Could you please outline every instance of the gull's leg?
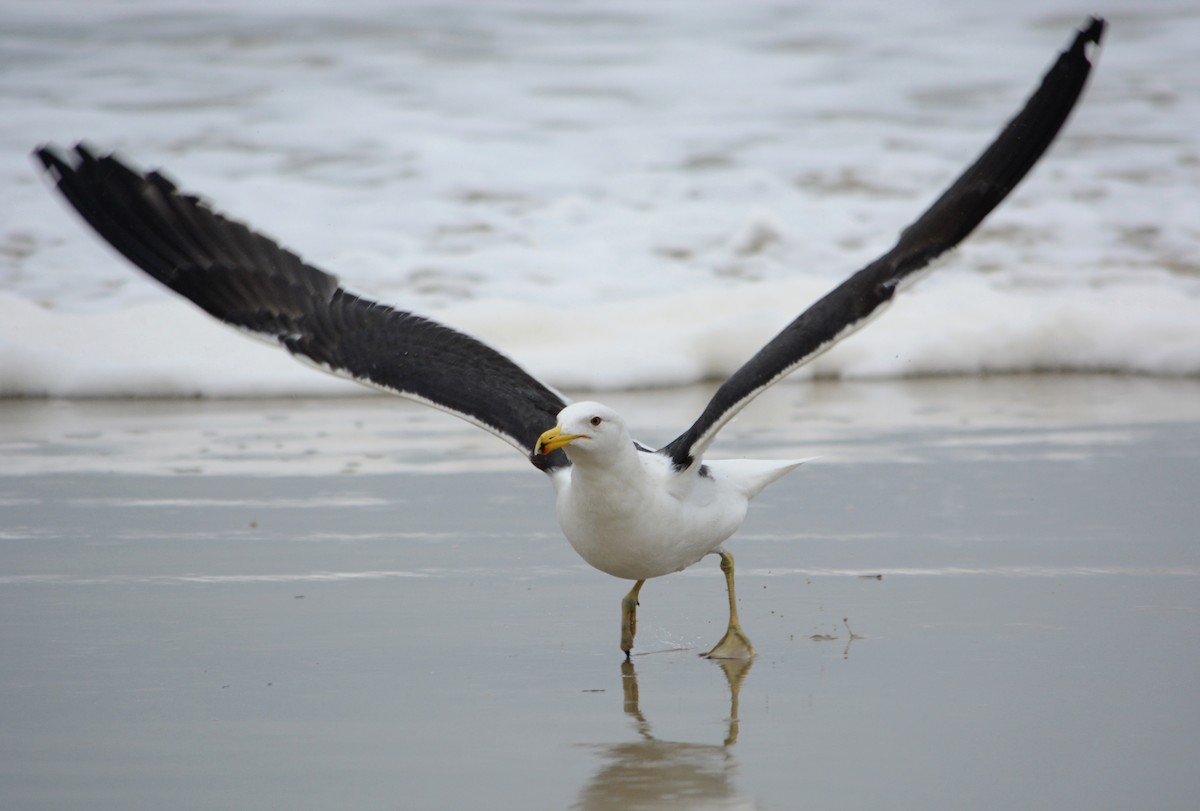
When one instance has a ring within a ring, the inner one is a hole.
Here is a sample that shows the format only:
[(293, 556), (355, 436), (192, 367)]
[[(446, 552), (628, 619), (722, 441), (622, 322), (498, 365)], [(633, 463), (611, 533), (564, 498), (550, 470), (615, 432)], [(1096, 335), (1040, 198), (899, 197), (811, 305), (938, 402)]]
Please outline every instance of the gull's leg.
[(723, 550), (718, 550), (721, 560), (721, 569), (726, 579), (729, 602), (729, 624), (725, 634), (712, 650), (703, 655), (708, 658), (725, 659), (748, 659), (754, 656), (753, 647), (748, 638), (742, 630), (738, 619), (734, 580), (734, 560), (731, 554)]
[(633, 646), (633, 642), (636, 631), (636, 612), (639, 592), (645, 581), (639, 579), (621, 602), (621, 648), (628, 660)]

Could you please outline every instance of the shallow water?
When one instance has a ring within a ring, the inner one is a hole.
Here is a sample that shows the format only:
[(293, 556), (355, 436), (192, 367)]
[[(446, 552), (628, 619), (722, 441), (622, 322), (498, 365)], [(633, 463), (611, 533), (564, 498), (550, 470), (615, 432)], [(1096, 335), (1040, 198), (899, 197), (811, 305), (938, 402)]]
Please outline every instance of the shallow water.
[[(722, 437), (724, 454), (818, 451), (823, 458), (766, 491), (731, 548), (738, 555), (740, 611), (759, 655), (741, 674), (697, 657), (722, 631), (724, 590), (715, 561), (645, 586), (633, 666), (624, 668), (617, 647), (617, 603), (626, 586), (583, 566), (557, 532), (549, 488), (502, 444), (493, 450), (469, 428), (391, 399), (224, 402), (1, 402), (0, 803), (7, 808), (794, 808), (798, 805), (839, 808), (1189, 808), (1200, 785), (1191, 757), (1200, 719), (1194, 698), (1200, 616), (1194, 485), (1200, 476), (1198, 383), (1115, 378), (1015, 378), (781, 387)], [(702, 389), (607, 397), (654, 433), (682, 423)]]

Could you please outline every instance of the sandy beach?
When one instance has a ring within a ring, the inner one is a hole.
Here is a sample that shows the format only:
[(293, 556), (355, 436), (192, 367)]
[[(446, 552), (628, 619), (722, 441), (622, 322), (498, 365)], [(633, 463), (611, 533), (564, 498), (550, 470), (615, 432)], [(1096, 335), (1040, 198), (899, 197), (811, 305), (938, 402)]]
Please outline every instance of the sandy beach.
[[(782, 386), (727, 431), (713, 455), (816, 455), (822, 457), (764, 493), (735, 541), (742, 619), (759, 652), (748, 669), (727, 669), (696, 656), (721, 633), (724, 589), (715, 560), (645, 587), (636, 655), (626, 667), (617, 649), (618, 601), (626, 585), (585, 567), (557, 532), (549, 486), (504, 445), (452, 420), (389, 398), (231, 401), (0, 401), (2, 564), (0, 571), (0, 805), (10, 809), (487, 808), (1189, 808), (1200, 786), (1192, 761), (1200, 720), (1193, 685), (1200, 666), (1196, 482), (1200, 480), (1200, 383), (1189, 380), (1044, 376)], [(605, 396), (642, 423), (644, 439), (658, 441), (689, 419), (706, 388)]]

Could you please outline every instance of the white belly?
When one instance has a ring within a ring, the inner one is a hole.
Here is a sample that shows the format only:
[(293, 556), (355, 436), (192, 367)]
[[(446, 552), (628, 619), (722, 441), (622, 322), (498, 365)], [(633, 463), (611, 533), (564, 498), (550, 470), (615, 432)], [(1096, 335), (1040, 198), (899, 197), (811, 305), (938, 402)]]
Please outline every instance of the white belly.
[(558, 514), (561, 527), (572, 546), (591, 566), (617, 577), (634, 580), (653, 578), (682, 570), (713, 551), (737, 530), (746, 515), (748, 500), (742, 495), (710, 478), (699, 478), (681, 495), (659, 487), (597, 487), (590, 487), (576, 471), (573, 483), (559, 491)]

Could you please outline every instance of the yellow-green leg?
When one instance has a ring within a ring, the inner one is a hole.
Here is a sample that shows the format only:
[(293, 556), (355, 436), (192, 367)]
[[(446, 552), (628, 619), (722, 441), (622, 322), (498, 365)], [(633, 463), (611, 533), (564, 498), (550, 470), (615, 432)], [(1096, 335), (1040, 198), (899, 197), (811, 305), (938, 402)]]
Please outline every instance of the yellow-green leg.
[(639, 592), (645, 581), (639, 579), (621, 602), (621, 648), (628, 660), (633, 646), (633, 642), (636, 631), (636, 614)]
[(712, 650), (703, 655), (708, 658), (727, 659), (748, 659), (754, 656), (753, 647), (748, 638), (742, 630), (738, 619), (734, 579), (734, 560), (732, 554), (720, 549), (721, 568), (726, 580), (729, 602), (729, 624), (725, 634)]

